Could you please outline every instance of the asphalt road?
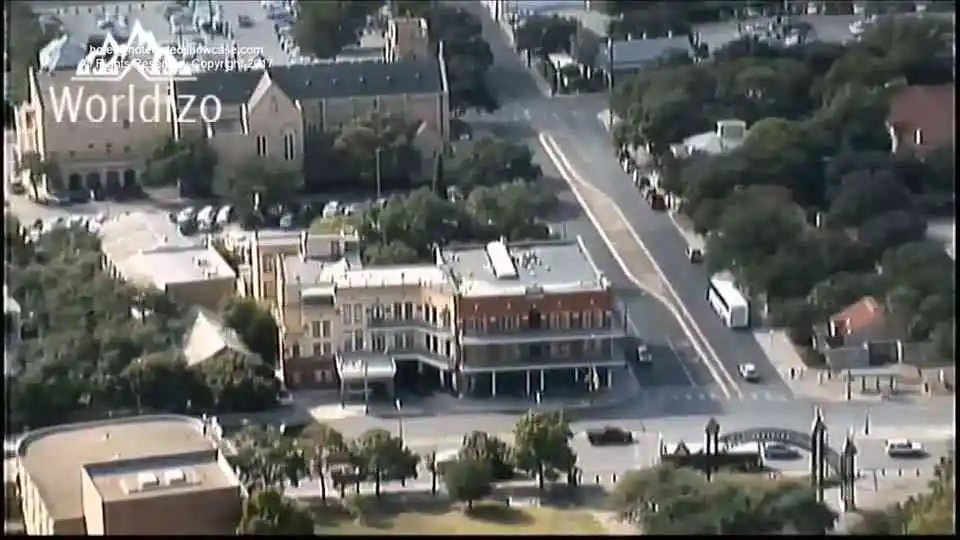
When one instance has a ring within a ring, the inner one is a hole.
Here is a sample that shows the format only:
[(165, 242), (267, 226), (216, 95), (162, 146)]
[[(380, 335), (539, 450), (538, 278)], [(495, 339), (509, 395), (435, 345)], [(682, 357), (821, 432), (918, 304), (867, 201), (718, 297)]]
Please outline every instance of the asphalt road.
[[(702, 268), (690, 265), (684, 255), (686, 241), (666, 216), (651, 210), (617, 162), (607, 133), (597, 118), (597, 113), (606, 106), (604, 95), (573, 96), (550, 99), (543, 96), (520, 59), (506, 43), (499, 28), (480, 6), (473, 6), (484, 22), (484, 36), (490, 44), (494, 59), (488, 82), (501, 97), (503, 108), (492, 115), (484, 115), (490, 121), (515, 122), (529, 126), (529, 131), (549, 133), (579, 175), (618, 205), (657, 263), (693, 320), (728, 373), (736, 382), (737, 364), (750, 362), (758, 367), (765, 391), (786, 392), (786, 387), (751, 334), (732, 332), (722, 324), (705, 299), (707, 276)], [(589, 242), (590, 250), (599, 250), (603, 242)], [(755, 392), (754, 384), (746, 392)], [(611, 267), (604, 267), (612, 276)]]
[[(945, 455), (951, 445), (952, 429), (946, 420), (952, 413), (928, 411), (926, 415), (915, 407), (905, 407), (891, 404), (871, 407), (855, 404), (835, 404), (825, 414), (830, 446), (839, 451), (848, 432), (854, 432), (858, 453), (858, 467), (862, 469), (885, 469), (895, 474), (898, 467), (914, 473), (916, 468), (932, 469), (935, 456)], [(575, 420), (570, 424), (575, 434), (573, 444), (586, 474), (620, 472), (655, 463), (660, 440), (674, 444), (682, 440), (691, 443), (702, 443), (704, 426), (711, 416), (703, 415), (628, 418), (632, 412), (626, 411), (625, 417), (605, 420)], [(716, 417), (721, 425), (721, 434), (756, 427), (770, 427), (790, 429), (808, 433), (814, 417), (812, 406), (792, 403), (766, 404), (762, 410), (742, 404)], [(441, 452), (457, 448), (463, 435), (456, 430), (444, 429), (438, 421), (450, 423), (451, 417), (442, 418), (415, 418), (402, 420), (404, 440), (416, 451), (426, 453), (436, 450)], [(456, 416), (455, 423), (468, 429), (486, 431), (509, 439), (517, 415), (484, 414)], [(627, 447), (592, 447), (585, 439), (584, 431), (607, 424), (619, 426), (637, 434), (640, 443)], [(331, 422), (332, 426), (350, 437), (376, 427), (399, 434), (401, 421), (364, 417)], [(923, 444), (930, 456), (918, 459), (893, 459), (886, 455), (884, 439), (908, 437)], [(775, 463), (777, 467), (786, 470), (805, 470), (807, 461), (801, 459)], [(870, 435), (862, 435), (864, 416), (869, 409), (871, 420)]]

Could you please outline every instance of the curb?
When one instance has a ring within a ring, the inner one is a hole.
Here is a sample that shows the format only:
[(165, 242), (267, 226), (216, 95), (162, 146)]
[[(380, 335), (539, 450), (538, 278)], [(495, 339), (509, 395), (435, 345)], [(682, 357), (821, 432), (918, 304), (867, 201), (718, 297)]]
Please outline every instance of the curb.
[(521, 414), (532, 410), (543, 411), (559, 411), (557, 410), (583, 412), (596, 411), (620, 405), (634, 400), (640, 393), (640, 388), (637, 384), (632, 391), (626, 394), (607, 399), (602, 399), (586, 403), (582, 400), (571, 401), (570, 403), (545, 403), (537, 404), (532, 402), (528, 404), (514, 403), (496, 407), (472, 407), (468, 405), (449, 409), (426, 412), (414, 413), (390, 409), (379, 411), (373, 408), (370, 409), (369, 416), (383, 419), (406, 419), (421, 418), (441, 415), (445, 416), (485, 414)]
[(650, 294), (669, 310), (689, 338), (706, 368), (719, 385), (725, 396), (730, 397), (743, 395), (736, 381), (723, 365), (709, 341), (696, 324), (696, 320), (690, 315), (659, 265), (647, 249), (639, 235), (626, 218), (621, 209), (614, 200), (613, 208), (638, 247), (642, 250), (665, 286), (665, 290), (676, 302), (647, 286), (633, 275), (629, 267), (622, 258), (584, 198), (576, 184), (591, 188), (609, 199), (609, 196), (580, 178), (579, 174), (569, 162), (560, 147), (548, 132), (540, 132), (539, 142), (568, 185), (572, 193), (625, 275), (639, 288)]

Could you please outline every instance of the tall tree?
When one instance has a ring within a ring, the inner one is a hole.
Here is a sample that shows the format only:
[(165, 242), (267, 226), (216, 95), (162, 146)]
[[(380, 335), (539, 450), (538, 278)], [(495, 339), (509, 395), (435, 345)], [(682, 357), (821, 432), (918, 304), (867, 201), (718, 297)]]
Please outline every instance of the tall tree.
[(368, 20), (381, 6), (383, 2), (359, 2), (347, 0), (335, 0), (326, 2), (307, 2), (298, 6), (299, 14), (294, 29), (294, 35), (299, 46), (305, 51), (321, 59), (333, 59), (346, 47), (358, 44), (368, 24)]
[(150, 187), (177, 186), (181, 195), (189, 197), (209, 197), (212, 193), (212, 181), (218, 161), (216, 152), (204, 136), (185, 136), (179, 139), (168, 137), (163, 138), (150, 151), (142, 181), (144, 185)]
[(231, 203), (242, 215), (248, 216), (253, 212), (255, 198), (259, 198), (262, 209), (271, 204), (287, 200), (302, 187), (303, 177), (298, 170), (271, 162), (267, 162), (255, 157), (224, 171), (218, 171), (214, 178), (213, 190), (216, 195)]
[(243, 342), (269, 366), (276, 367), (278, 363), (279, 346), (277, 325), (271, 313), (263, 308), (253, 300), (248, 298), (233, 297), (226, 302), (222, 309), (222, 315), (225, 323), (230, 327), (236, 330)]
[(539, 489), (544, 489), (546, 479), (555, 480), (560, 474), (570, 472), (576, 465), (577, 457), (570, 444), (573, 435), (568, 422), (564, 417), (562, 412), (535, 412), (531, 411), (519, 420), (514, 428), (515, 454), (517, 468), (537, 477)]
[(404, 483), (407, 478), (415, 478), (420, 457), (404, 446), (402, 441), (385, 430), (373, 429), (364, 433), (358, 438), (351, 442), (351, 453), (357, 458), (357, 462), (360, 467), (362, 477), (375, 483), (375, 495), (380, 498), (382, 482), (386, 480), (399, 480)]
[(26, 174), (28, 179), (33, 199), (40, 200), (40, 187), (45, 185), (51, 190), (55, 190), (60, 189), (63, 185), (63, 180), (61, 170), (59, 164), (52, 160), (48, 159), (43, 159), (36, 153), (31, 152), (23, 155), (16, 168), (16, 175)]
[(488, 462), (482, 460), (469, 458), (461, 458), (445, 464), (443, 474), (444, 483), (448, 493), (454, 500), (467, 503), (467, 510), (472, 510), (474, 502), (490, 494), (492, 490), (490, 466)]
[(296, 502), (286, 498), (276, 489), (256, 490), (244, 503), (241, 521), (237, 528), (237, 533), (243, 535), (313, 535), (315, 531), (315, 524), (310, 513)]
[(510, 480), (514, 475), (514, 468), (511, 450), (508, 444), (497, 437), (481, 431), (474, 431), (464, 436), (461, 448), (458, 454), (459, 459), (472, 459), (486, 462), (489, 466), (489, 472), (493, 481)]

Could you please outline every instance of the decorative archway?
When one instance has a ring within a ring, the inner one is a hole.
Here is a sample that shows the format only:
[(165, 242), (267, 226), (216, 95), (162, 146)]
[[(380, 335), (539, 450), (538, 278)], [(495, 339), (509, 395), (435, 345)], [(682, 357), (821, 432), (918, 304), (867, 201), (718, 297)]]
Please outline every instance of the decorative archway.
[(84, 187), (84, 183), (83, 178), (79, 173), (73, 173), (68, 176), (68, 189), (75, 191), (82, 190)]
[[(814, 448), (814, 440), (810, 434), (782, 428), (768, 427), (761, 427), (723, 434), (718, 437), (719, 448), (725, 450), (752, 442), (775, 442), (812, 452)], [(830, 447), (824, 447), (824, 457), (825, 463), (836, 473), (840, 472), (841, 454)]]
[(105, 187), (108, 193), (113, 193), (118, 192), (121, 186), (120, 179), (120, 173), (115, 170), (110, 170), (106, 172)]
[(89, 190), (89, 188), (99, 187), (102, 183), (101, 178), (101, 174), (98, 172), (91, 172), (86, 175), (86, 186)]

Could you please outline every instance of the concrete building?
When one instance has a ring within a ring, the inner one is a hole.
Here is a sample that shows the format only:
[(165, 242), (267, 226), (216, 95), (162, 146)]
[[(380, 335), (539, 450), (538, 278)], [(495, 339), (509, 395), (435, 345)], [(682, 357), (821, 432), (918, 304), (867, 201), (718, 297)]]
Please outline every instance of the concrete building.
[(536, 395), (545, 390), (572, 386), (584, 389), (612, 384), (609, 367), (623, 365), (625, 357), (618, 349), (618, 339), (624, 336), (623, 322), (615, 315), (609, 283), (597, 270), (581, 242), (555, 241), (509, 244), (494, 241), (489, 245), (438, 249), (435, 263), (364, 268), (350, 245), (335, 257), (330, 251), (315, 253), (308, 237), (297, 254), (277, 255), (275, 281), (285, 381), (289, 387), (339, 387), (345, 398), (391, 396), (398, 386), (446, 390), (463, 396)]
[(27, 535), (74, 534), (78, 535), (233, 534), (241, 516), (243, 489), (237, 476), (214, 441), (210, 426), (194, 418), (172, 415), (156, 415), (55, 426), (29, 432), (18, 442), (16, 463), (17, 483)]
[[(59, 175), (44, 179), (40, 191), (47, 194), (60, 189), (81, 189), (100, 185), (110, 192), (137, 182), (145, 169), (146, 159), (163, 139), (194, 133), (208, 138), (225, 166), (256, 156), (285, 163), (299, 170), (311, 170), (310, 153), (304, 149), (326, 140), (321, 135), (371, 111), (403, 114), (444, 141), (449, 135), (449, 107), (444, 60), (413, 31), (400, 22), (378, 58), (391, 57), (396, 61), (326, 62), (294, 63), (279, 45), (274, 23), (264, 17), (251, 28), (223, 30), (233, 38), (201, 29), (207, 16), (226, 20), (240, 2), (228, 3), (207, 13), (216, 2), (193, 2), (186, 8), (176, 8), (174, 3), (115, 2), (54, 7), (47, 15), (58, 20), (64, 34), (40, 52), (40, 69), (31, 72), (28, 97), (15, 111), (17, 163), (28, 153), (58, 164)], [(109, 38), (157, 42), (161, 46), (199, 45), (262, 51), (254, 59), (231, 56), (210, 59), (208, 71), (196, 73), (196, 80), (177, 82), (150, 80), (133, 69), (121, 80), (78, 81), (73, 77), (91, 48)], [(242, 13), (254, 16), (265, 11), (254, 2)], [(215, 122), (197, 122), (201, 112), (217, 117)], [(215, 115), (213, 101), (200, 102), (211, 95), (222, 109)]]
[[(362, 62), (280, 66), (263, 71), (233, 72), (209, 72), (198, 75), (197, 80), (178, 82), (174, 90), (177, 96), (217, 96), (223, 108), (219, 120), (212, 124), (201, 122), (174, 125), (174, 135), (178, 138), (190, 133), (206, 137), (215, 149), (222, 163), (240, 163), (255, 156), (307, 170), (314, 168), (312, 158), (317, 156), (303, 149), (326, 145), (326, 134), (374, 111), (386, 114), (403, 114), (411, 121), (423, 125), (446, 141), (449, 135), (449, 102), (443, 63), (435, 57), (390, 63)], [(195, 107), (193, 112), (199, 115), (200, 109)]]
[(201, 239), (189, 239), (181, 235), (176, 226), (163, 215), (136, 212), (124, 214), (105, 221), (100, 229), (104, 268), (116, 277), (142, 287), (152, 287), (164, 292), (172, 298), (186, 305), (198, 305), (216, 311), (223, 301), (235, 294), (237, 275), (227, 262), (211, 247), (205, 246)]
[(683, 158), (697, 152), (712, 155), (719, 155), (739, 148), (745, 140), (748, 132), (746, 122), (734, 119), (717, 121), (715, 130), (694, 135), (685, 139), (682, 143), (671, 145), (671, 150), (674, 156)]

